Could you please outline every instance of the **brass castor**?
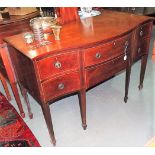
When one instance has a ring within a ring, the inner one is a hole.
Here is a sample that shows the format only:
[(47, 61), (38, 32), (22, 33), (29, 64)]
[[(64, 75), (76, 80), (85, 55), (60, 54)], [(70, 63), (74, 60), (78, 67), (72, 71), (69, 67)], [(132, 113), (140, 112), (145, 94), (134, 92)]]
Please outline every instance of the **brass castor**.
[(33, 114), (31, 112), (29, 115), (30, 120), (31, 119), (33, 118)]
[(141, 89), (142, 91), (143, 86), (141, 83), (138, 87), (140, 91)]
[(83, 129), (86, 130), (87, 129), (87, 125), (86, 124), (82, 124)]
[(21, 117), (24, 118), (25, 118), (25, 113), (20, 113)]
[(51, 142), (55, 148), (56, 145), (56, 141), (54, 136), (51, 140)]
[(124, 102), (127, 103), (128, 97), (124, 97)]

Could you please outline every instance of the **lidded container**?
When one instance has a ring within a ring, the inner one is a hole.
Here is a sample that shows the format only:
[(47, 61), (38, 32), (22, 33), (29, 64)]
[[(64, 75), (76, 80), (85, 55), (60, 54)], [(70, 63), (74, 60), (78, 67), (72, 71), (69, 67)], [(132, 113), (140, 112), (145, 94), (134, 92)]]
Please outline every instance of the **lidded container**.
[(57, 23), (55, 18), (53, 17), (37, 17), (30, 20), (30, 25), (32, 28), (34, 35), (35, 40), (39, 41), (43, 41), (44, 39), (44, 34), (47, 33), (52, 33), (52, 26), (56, 25), (56, 23)]

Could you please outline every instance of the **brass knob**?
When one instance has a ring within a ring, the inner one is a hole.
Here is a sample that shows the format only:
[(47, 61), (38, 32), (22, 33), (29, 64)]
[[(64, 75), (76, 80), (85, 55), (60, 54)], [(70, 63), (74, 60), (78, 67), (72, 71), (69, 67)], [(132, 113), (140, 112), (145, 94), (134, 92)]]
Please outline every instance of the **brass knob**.
[(56, 69), (57, 68), (61, 68), (61, 64), (58, 60), (54, 65)]
[(63, 83), (59, 83), (61, 84), (58, 84), (58, 89), (62, 90), (63, 88), (64, 90), (64, 86), (65, 87)]
[(141, 38), (143, 35), (143, 31), (141, 29), (140, 34)]
[(142, 52), (141, 51), (141, 48), (138, 48), (138, 53)]
[(98, 51), (98, 54), (97, 52), (95, 56), (98, 60), (101, 56), (101, 55)]

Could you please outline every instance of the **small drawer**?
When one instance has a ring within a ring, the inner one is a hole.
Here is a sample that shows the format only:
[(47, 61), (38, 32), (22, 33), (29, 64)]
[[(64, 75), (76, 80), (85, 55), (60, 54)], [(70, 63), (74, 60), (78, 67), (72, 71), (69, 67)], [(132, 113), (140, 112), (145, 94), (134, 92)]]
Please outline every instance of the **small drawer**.
[[(131, 39), (131, 35), (127, 35), (125, 36), (120, 38), (110, 42), (110, 43), (103, 44), (95, 47), (86, 49), (84, 53), (85, 61), (85, 67), (90, 66), (101, 63), (108, 60), (112, 59), (122, 54), (127, 51), (130, 47)], [(127, 46), (128, 48), (125, 47)]]
[(140, 38), (150, 37), (150, 34), (152, 22), (150, 22), (142, 25), (138, 28), (136, 34), (137, 32), (137, 36), (140, 40)]
[(58, 77), (53, 79), (47, 80), (47, 81), (42, 83), (43, 93), (46, 101), (48, 101), (54, 99), (59, 96), (60, 96), (76, 91), (80, 89), (80, 77), (78, 72), (71, 72), (73, 73), (63, 75), (63, 76)]
[(91, 87), (109, 78), (117, 73), (122, 70), (126, 68), (127, 62), (127, 60), (124, 60), (124, 55), (122, 55), (118, 57), (105, 63), (91, 67), (86, 69), (86, 74), (87, 88)]
[(53, 56), (42, 59), (37, 62), (38, 69), (39, 71), (39, 75), (41, 80), (47, 79), (47, 78), (56, 74), (58, 74), (64, 72), (68, 70), (78, 69), (79, 68), (78, 53), (79, 52), (69, 52), (71, 53), (67, 53)]

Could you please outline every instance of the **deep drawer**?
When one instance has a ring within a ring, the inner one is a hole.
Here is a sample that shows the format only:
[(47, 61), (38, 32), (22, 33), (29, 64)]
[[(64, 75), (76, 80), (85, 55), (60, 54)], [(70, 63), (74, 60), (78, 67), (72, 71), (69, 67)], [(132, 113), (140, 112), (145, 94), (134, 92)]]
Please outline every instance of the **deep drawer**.
[(47, 78), (56, 74), (57, 74), (64, 72), (68, 70), (78, 69), (79, 68), (78, 53), (79, 52), (69, 52), (71, 53), (67, 53), (53, 56), (42, 59), (37, 62), (39, 73), (40, 79), (42, 80), (47, 79)]
[(85, 63), (85, 67), (94, 65), (109, 60), (118, 56), (124, 53), (126, 45), (127, 46), (129, 47), (126, 49), (129, 49), (131, 40), (131, 35), (127, 35), (125, 36), (120, 38), (110, 42), (110, 43), (103, 44), (95, 47), (86, 49), (84, 53)]
[(80, 82), (79, 73), (77, 72), (71, 72), (73, 73), (63, 75), (53, 79), (51, 79), (43, 83), (42, 82), (43, 93), (45, 97), (45, 100), (48, 101), (62, 95), (67, 94), (71, 92), (73, 92), (80, 89)]
[(109, 78), (117, 73), (122, 70), (126, 68), (127, 60), (125, 62), (124, 57), (124, 55), (123, 55), (121, 56), (120, 56), (114, 59), (107, 62), (88, 69), (86, 69), (86, 74), (87, 88), (91, 87)]
[(143, 38), (145, 39), (141, 39), (138, 43), (135, 49), (133, 59), (134, 57), (134, 61), (135, 60), (139, 59), (142, 55), (147, 54), (148, 54), (149, 50), (150, 43), (149, 45), (150, 41), (150, 38)]

